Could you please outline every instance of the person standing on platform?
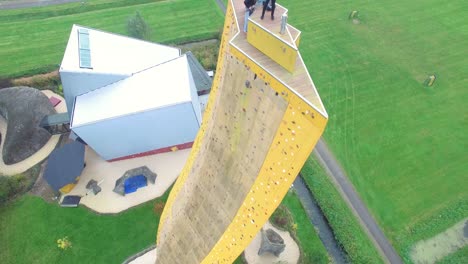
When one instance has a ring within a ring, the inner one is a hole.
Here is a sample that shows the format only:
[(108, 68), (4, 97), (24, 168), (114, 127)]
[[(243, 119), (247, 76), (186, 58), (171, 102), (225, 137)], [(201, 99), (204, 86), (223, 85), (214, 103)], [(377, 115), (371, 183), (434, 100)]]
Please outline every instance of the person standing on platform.
[[(276, 5), (276, 0), (271, 0), (272, 1), (271, 8), (271, 19), (274, 20), (274, 13)], [(270, 1), (270, 0), (266, 0), (265, 2), (264, 0), (262, 14), (261, 19), (265, 18), (264, 17), (265, 12)]]
[(244, 32), (247, 32), (248, 19), (249, 17), (253, 12), (255, 8), (256, 0), (245, 0), (244, 3), (244, 4), (246, 8), (245, 14), (244, 27)]

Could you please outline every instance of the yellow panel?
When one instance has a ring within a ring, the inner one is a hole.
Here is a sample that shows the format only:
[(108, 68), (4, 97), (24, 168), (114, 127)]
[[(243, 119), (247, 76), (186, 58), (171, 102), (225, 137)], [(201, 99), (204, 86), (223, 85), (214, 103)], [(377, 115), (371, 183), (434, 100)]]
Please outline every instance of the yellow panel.
[(279, 38), (256, 23), (249, 20), (248, 26), (247, 41), (253, 46), (262, 52), (284, 68), (293, 73), (296, 62), (298, 56), (297, 49), (288, 44)]
[(76, 185), (77, 184), (74, 183), (66, 185), (59, 190), (61, 192), (59, 193), (65, 194), (69, 193)]
[(299, 47), (301, 38), (301, 35), (300, 32), (295, 41), (296, 48), (297, 47)]

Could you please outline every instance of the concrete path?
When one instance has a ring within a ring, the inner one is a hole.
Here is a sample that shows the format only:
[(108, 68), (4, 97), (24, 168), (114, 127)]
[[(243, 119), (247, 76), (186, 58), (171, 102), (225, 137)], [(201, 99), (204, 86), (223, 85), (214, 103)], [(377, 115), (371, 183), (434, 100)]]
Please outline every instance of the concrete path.
[[(135, 158), (112, 162), (108, 162), (104, 160), (92, 149), (87, 146), (85, 152), (85, 158), (86, 166), (82, 173), (78, 182), (74, 189), (67, 195), (77, 195), (82, 196), (80, 203), (97, 212), (111, 214), (121, 212), (145, 202), (152, 200), (163, 195), (176, 179), (182, 170), (191, 150), (187, 149)], [(116, 182), (126, 171), (142, 166), (146, 166), (157, 175), (155, 184), (149, 183), (146, 187), (140, 188), (135, 192), (123, 196), (114, 192)], [(101, 192), (95, 195), (91, 193), (86, 189), (86, 185), (91, 179), (100, 182)]]
[[(60, 139), (60, 135), (53, 135), (45, 145), (38, 151), (29, 157), (17, 163), (9, 165), (6, 165), (3, 160), (3, 145), (5, 140), (2, 140), (0, 147), (0, 174), (8, 176), (12, 176), (23, 172), (29, 169), (41, 161), (48, 157), (50, 153), (54, 150)], [(66, 105), (64, 100), (61, 96), (56, 94), (49, 90), (43, 90), (42, 92), (49, 98), (53, 96), (62, 100), (54, 109), (59, 113), (67, 112)], [(7, 129), (7, 122), (4, 118), (0, 116), (0, 133), (5, 136)]]
[(226, 9), (227, 9), (223, 1), (221, 0), (216, 0), (216, 2), (219, 7), (223, 13), (226, 13)]
[(86, 2), (83, 0), (18, 0), (14, 1), (0, 1), (0, 10), (2, 9), (6, 10), (7, 9), (17, 9), (21, 8), (38, 7), (52, 5), (62, 4), (74, 2), (81, 2), (79, 1)]
[(329, 150), (324, 141), (320, 139), (315, 148), (314, 153), (323, 167), (324, 167), (327, 173), (332, 179), (343, 198), (348, 204), (369, 236), (376, 247), (384, 258), (385, 262), (396, 263), (403, 263), (402, 260), (385, 236), (355, 190), (337, 161)]

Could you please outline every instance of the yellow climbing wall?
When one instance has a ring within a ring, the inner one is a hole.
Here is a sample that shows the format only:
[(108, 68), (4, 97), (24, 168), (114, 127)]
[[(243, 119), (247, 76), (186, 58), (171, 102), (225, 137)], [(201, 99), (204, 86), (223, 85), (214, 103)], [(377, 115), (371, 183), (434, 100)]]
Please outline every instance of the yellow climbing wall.
[(297, 56), (298, 58), (297, 52), (298, 54), (297, 48), (286, 42), (280, 38), (276, 36), (267, 30), (256, 23), (250, 21), (248, 24), (248, 30), (247, 39), (249, 43), (261, 51), (287, 70), (293, 72), (296, 64)]
[(242, 7), (231, 1), (228, 6), (221, 44), (217, 71), (201, 127), (193, 146), (190, 156), (169, 197), (160, 222), (157, 240), (157, 263), (231, 263), (240, 255), (280, 203), (325, 128), (327, 117), (291, 87), (288, 83), (272, 74), (268, 67), (260, 64), (246, 51), (231, 43), (234, 38), (247, 41), (245, 34), (239, 32), (242, 11)]

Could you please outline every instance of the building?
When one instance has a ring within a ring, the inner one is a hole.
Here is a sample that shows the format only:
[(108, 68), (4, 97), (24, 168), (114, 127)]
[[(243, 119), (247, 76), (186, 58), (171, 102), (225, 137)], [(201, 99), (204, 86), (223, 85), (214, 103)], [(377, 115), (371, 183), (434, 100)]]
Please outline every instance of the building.
[(181, 55), (180, 49), (148, 42), (84, 27), (73, 25), (60, 70), (64, 93), (70, 119), (70, 126), (73, 137), (89, 145), (104, 159), (111, 161), (191, 147), (201, 123), (201, 110), (197, 91), (206, 91), (207, 86), (211, 86), (211, 80), (191, 53)]

